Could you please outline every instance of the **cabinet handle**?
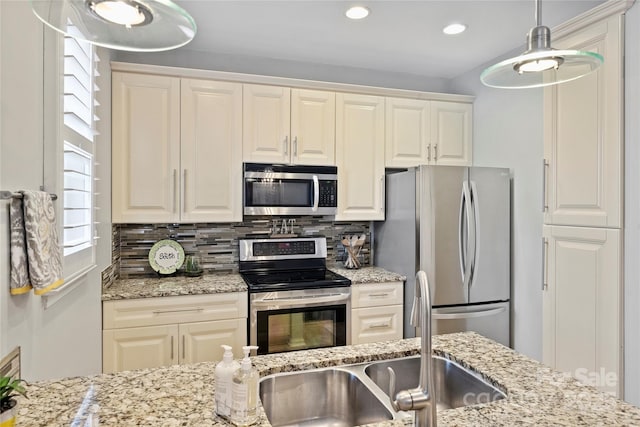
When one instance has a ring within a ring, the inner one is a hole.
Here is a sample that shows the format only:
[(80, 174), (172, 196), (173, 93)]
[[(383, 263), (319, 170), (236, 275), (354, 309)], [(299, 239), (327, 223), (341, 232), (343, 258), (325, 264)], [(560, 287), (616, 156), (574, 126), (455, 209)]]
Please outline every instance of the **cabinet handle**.
[(197, 307), (195, 308), (182, 309), (168, 310), (155, 310), (151, 313), (155, 315), (162, 314), (172, 313), (191, 312), (200, 312), (204, 310), (205, 309), (201, 307)]
[(548, 289), (548, 239), (544, 237), (542, 239), (542, 274), (543, 272), (542, 290), (544, 291)]
[(434, 145), (434, 154), (433, 159), (436, 163), (438, 161), (437, 146), (439, 145), (435, 144)]
[(185, 346), (186, 348), (185, 341), (185, 335), (183, 335), (182, 338), (182, 356), (183, 362), (186, 358), (185, 353)]
[(372, 298), (381, 298), (386, 297), (390, 294), (388, 293), (377, 293), (373, 294), (368, 295)]
[(389, 328), (391, 325), (391, 323), (387, 322), (383, 323), (377, 323), (369, 325), (368, 329), (376, 329)]
[(173, 199), (173, 208), (172, 210), (175, 214), (176, 210), (176, 206), (177, 186), (177, 170), (175, 169), (173, 169), (173, 195), (172, 193)]
[(174, 359), (174, 338), (175, 337), (171, 336), (171, 357), (170, 357), (173, 362)]
[(285, 136), (285, 138), (283, 142), (283, 150), (285, 155), (288, 155), (288, 144), (289, 146), (288, 140), (288, 136)]
[(187, 169), (184, 169), (183, 172), (182, 192), (183, 202), (183, 212), (187, 212), (187, 188), (186, 184), (187, 180)]
[(384, 213), (385, 201), (385, 193), (384, 188), (385, 180), (385, 176), (383, 175), (380, 180), (380, 211)]
[(431, 144), (428, 144), (427, 149), (428, 161), (431, 161)]
[(293, 142), (293, 155), (296, 156), (297, 156), (297, 147), (298, 143), (297, 140), (297, 136), (295, 136)]
[(542, 207), (542, 211), (545, 212), (548, 210), (547, 191), (547, 174), (549, 166), (549, 162), (545, 159), (543, 157), (543, 194)]

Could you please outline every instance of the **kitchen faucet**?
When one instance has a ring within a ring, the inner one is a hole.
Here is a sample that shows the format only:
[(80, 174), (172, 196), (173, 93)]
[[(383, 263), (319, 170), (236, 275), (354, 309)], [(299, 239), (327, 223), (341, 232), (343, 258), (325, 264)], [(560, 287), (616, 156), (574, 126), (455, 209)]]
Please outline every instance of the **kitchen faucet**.
[(419, 271), (416, 276), (415, 294), (411, 316), (411, 324), (416, 327), (420, 326), (421, 334), (421, 357), (419, 383), (417, 388), (401, 391), (395, 394), (396, 376), (394, 370), (388, 366), (390, 378), (390, 397), (392, 406), (396, 411), (401, 410), (406, 411), (415, 410), (415, 419), (414, 426), (419, 427), (437, 427), (437, 420), (436, 399), (432, 363), (432, 349), (431, 332), (432, 310), (427, 277), (425, 271)]

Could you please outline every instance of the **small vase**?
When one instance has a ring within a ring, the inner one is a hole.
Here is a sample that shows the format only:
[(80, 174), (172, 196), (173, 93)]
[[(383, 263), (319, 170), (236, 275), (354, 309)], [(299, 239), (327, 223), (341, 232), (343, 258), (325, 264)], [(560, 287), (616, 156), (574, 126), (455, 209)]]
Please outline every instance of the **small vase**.
[(0, 427), (13, 427), (15, 426), (16, 416), (16, 408), (14, 405), (14, 407), (5, 411), (1, 413), (0, 414)]

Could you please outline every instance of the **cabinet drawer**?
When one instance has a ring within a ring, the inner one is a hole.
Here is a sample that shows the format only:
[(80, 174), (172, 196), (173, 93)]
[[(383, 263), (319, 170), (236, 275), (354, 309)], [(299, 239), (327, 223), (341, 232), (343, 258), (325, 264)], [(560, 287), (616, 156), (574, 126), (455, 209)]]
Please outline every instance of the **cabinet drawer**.
[(367, 308), (363, 308), (352, 310), (352, 344), (358, 344), (401, 339), (403, 338), (403, 309), (400, 304), (395, 306), (390, 306)]
[(390, 305), (403, 304), (403, 282), (390, 282), (388, 283), (362, 284), (352, 285), (352, 308), (365, 307), (387, 306)]
[(247, 317), (247, 292), (239, 293), (226, 293), (203, 295), (178, 296), (129, 300), (107, 301), (103, 302), (103, 329), (125, 328), (132, 327), (161, 325), (183, 323), (230, 319)]

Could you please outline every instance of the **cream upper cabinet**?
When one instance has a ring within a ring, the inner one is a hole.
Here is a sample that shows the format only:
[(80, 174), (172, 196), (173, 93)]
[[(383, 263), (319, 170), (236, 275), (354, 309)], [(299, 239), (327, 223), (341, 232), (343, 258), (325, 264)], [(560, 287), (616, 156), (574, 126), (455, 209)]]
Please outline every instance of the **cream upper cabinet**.
[(543, 282), (543, 361), (553, 368), (570, 373), (581, 381), (588, 383), (600, 378), (595, 384), (600, 390), (615, 393), (619, 396), (622, 391), (622, 293), (621, 230), (579, 227), (552, 226), (544, 225), (545, 263)]
[(376, 96), (336, 93), (336, 161), (338, 169), (338, 212), (335, 219), (339, 221), (362, 220), (384, 220), (384, 214), (384, 112), (384, 97)]
[(240, 221), (242, 217), (242, 84), (149, 75), (114, 72), (113, 77), (112, 216), (113, 223), (168, 222), (225, 222)]
[(180, 166), (180, 78), (172, 77), (112, 72), (112, 219), (113, 223), (140, 222), (174, 222), (179, 220), (178, 202), (178, 173)]
[(443, 101), (431, 101), (431, 135), (429, 148), (430, 154), (430, 164), (458, 166), (471, 166), (472, 162), (472, 104)]
[(387, 97), (385, 101), (386, 105), (385, 126), (386, 137), (385, 142), (385, 167), (410, 167), (430, 163), (431, 159), (430, 133), (431, 129), (431, 102), (429, 101), (401, 98), (395, 98)]
[(205, 80), (183, 79), (181, 83), (181, 184), (180, 217), (181, 221), (205, 222), (234, 222), (242, 220), (242, 85), (238, 84)]
[(544, 172), (545, 182), (544, 207), (544, 221), (549, 224), (606, 227), (622, 227), (623, 167), (623, 113), (622, 38), (621, 16), (614, 16), (554, 42), (554, 46), (559, 49), (576, 49), (597, 52), (605, 57), (604, 64), (595, 72), (579, 79), (545, 89), (545, 119)]
[(386, 120), (385, 167), (409, 167), (426, 164), (442, 165), (470, 166), (472, 162), (472, 104), (444, 101), (432, 101), (387, 97), (386, 102)]
[(292, 89), (285, 87), (244, 84), (243, 108), (243, 137), (244, 161), (249, 162), (335, 165), (335, 93), (312, 90)]

